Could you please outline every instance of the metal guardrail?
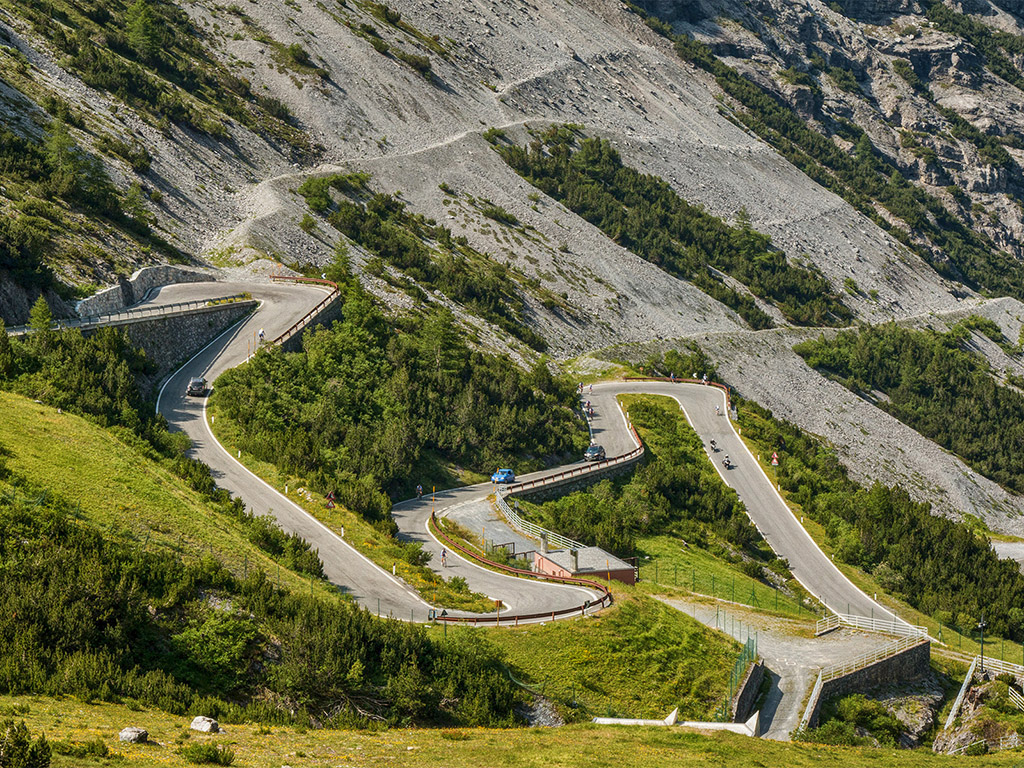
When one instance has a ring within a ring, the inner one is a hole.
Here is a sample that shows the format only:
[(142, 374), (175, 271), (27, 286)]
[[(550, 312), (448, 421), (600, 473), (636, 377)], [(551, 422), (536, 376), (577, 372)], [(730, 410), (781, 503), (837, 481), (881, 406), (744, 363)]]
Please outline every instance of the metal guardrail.
[[(198, 309), (232, 303), (255, 302), (252, 298), (244, 294), (235, 294), (209, 299), (194, 300), (170, 304), (120, 310), (116, 312), (103, 315), (90, 316), (73, 320), (58, 320), (50, 328), (57, 330), (75, 328), (83, 330), (121, 322), (130, 322), (150, 317), (182, 313)], [(6, 330), (8, 335), (15, 336), (25, 335), (32, 332), (31, 326), (14, 326)]]
[(1022, 742), (1020, 735), (1015, 732), (1002, 737), (997, 741), (989, 741), (985, 739), (978, 739), (972, 742), (963, 745), (951, 751), (947, 754), (951, 756), (965, 754), (972, 747), (978, 744), (987, 743), (989, 752), (1001, 751), (1007, 749), (1012, 749), (1020, 746)]
[(288, 281), (324, 285), (332, 288), (328, 296), (271, 342), (276, 345), (280, 345), (302, 330), (328, 305), (337, 299), (340, 295), (340, 289), (336, 282), (323, 279), (298, 276), (271, 275), (270, 279), (276, 281)]
[(864, 653), (848, 661), (833, 665), (822, 669), (821, 678), (823, 682), (842, 677), (856, 671), (920, 645), (929, 642), (927, 636), (914, 635), (914, 636), (906, 637), (870, 652)]
[(673, 383), (678, 383), (697, 384), (715, 387), (722, 390), (725, 394), (726, 400), (726, 412), (731, 411), (731, 397), (729, 385), (711, 381), (705, 381), (701, 379), (672, 377), (654, 376), (627, 376), (622, 378), (625, 381), (655, 381)]
[(950, 728), (958, 715), (960, 707), (973, 679), (979, 659), (979, 657), (975, 657), (972, 661), (959, 692), (954, 702), (946, 721), (944, 725), (944, 729)]
[[(1016, 664), (987, 656), (984, 659), (984, 668), (992, 670), (1001, 673), (1011, 674), (1020, 679), (1024, 680), (1024, 666)], [(937, 648), (936, 653), (944, 657), (963, 662), (971, 662), (979, 657), (951, 650)]]
[(1008, 690), (1010, 700), (1019, 710), (1024, 711), (1024, 697), (1011, 686), (1010, 686)]
[(522, 532), (542, 539), (546, 538), (548, 542), (561, 548), (570, 549), (583, 549), (586, 545), (544, 528), (530, 521), (521, 518), (515, 510), (509, 505), (500, 491), (496, 495), (497, 506), (508, 522), (515, 528)]
[(498, 613), (494, 615), (468, 616), (436, 616), (437, 620), (446, 622), (479, 624), (493, 623), (498, 626), (503, 620), (506, 624), (548, 618), (554, 620), (557, 616), (574, 615), (584, 615), (588, 609), (609, 606), (612, 601), (612, 594), (607, 587), (599, 582), (578, 577), (563, 577), (510, 567), (487, 559), (448, 536), (439, 526), (436, 514), (432, 512), (428, 522), (432, 533), (440, 539), (448, 546), (469, 558), (489, 567), (512, 575), (544, 581), (592, 588), (600, 593), (600, 597), (594, 601), (588, 601), (580, 605), (565, 609), (529, 614), (507, 615), (503, 617)]
[(637, 460), (644, 455), (644, 447), (635, 429), (630, 424), (629, 427), (639, 447), (622, 455), (576, 467), (551, 475), (531, 481), (507, 485), (507, 495), (512, 496), (523, 491), (554, 484), (566, 479), (576, 477), (582, 477), (610, 467), (625, 464)]
[(812, 715), (820, 697), (823, 684), (822, 674), (820, 671), (799, 724), (798, 730), (805, 730), (808, 726)]
[(830, 614), (816, 622), (815, 635), (820, 635), (844, 626), (867, 631), (911, 637), (927, 637), (928, 631), (926, 627), (914, 625), (897, 618), (889, 619), (883, 619), (846, 614)]

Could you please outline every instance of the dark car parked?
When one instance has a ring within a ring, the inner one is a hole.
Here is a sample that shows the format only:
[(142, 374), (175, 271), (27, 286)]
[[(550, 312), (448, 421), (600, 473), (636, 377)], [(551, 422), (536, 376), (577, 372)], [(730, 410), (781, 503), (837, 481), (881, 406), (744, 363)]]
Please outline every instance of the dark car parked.
[(599, 445), (591, 445), (586, 449), (584, 456), (584, 460), (589, 461), (600, 461), (606, 459), (605, 449)]

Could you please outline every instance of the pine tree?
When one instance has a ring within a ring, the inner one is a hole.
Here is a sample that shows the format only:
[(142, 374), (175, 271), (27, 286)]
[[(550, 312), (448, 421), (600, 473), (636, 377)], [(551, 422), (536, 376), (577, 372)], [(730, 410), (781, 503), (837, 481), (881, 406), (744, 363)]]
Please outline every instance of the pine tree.
[(49, 172), (49, 185), (51, 193), (60, 197), (66, 197), (76, 189), (78, 183), (79, 159), (76, 145), (63, 121), (55, 120), (48, 125), (44, 147), (44, 159)]
[(36, 349), (41, 352), (47, 351), (50, 347), (53, 334), (51, 328), (53, 320), (52, 313), (43, 295), (40, 295), (30, 311), (29, 326), (33, 331), (31, 339)]
[(159, 32), (158, 23), (146, 0), (137, 0), (126, 12), (126, 26), (129, 45), (143, 61), (153, 61), (159, 48)]

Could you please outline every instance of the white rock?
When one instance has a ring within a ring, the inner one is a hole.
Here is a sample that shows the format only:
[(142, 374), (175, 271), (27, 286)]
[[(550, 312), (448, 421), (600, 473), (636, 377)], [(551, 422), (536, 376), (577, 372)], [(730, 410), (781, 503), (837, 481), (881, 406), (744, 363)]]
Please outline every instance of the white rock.
[(216, 733), (220, 731), (219, 725), (217, 721), (211, 718), (203, 716), (196, 716), (191, 723), (190, 729), (202, 732), (211, 733)]
[(146, 743), (148, 740), (148, 732), (143, 728), (134, 726), (130, 726), (121, 730), (119, 734), (119, 738), (121, 742), (136, 743)]

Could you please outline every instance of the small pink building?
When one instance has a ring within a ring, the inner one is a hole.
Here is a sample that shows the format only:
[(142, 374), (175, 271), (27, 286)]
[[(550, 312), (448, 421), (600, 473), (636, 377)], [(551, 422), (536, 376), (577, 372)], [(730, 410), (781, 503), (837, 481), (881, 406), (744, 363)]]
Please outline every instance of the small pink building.
[(566, 549), (543, 552), (535, 551), (533, 567), (536, 572), (561, 577), (568, 577), (612, 579), (631, 585), (636, 582), (636, 572), (633, 566), (597, 547), (585, 547), (577, 550)]

